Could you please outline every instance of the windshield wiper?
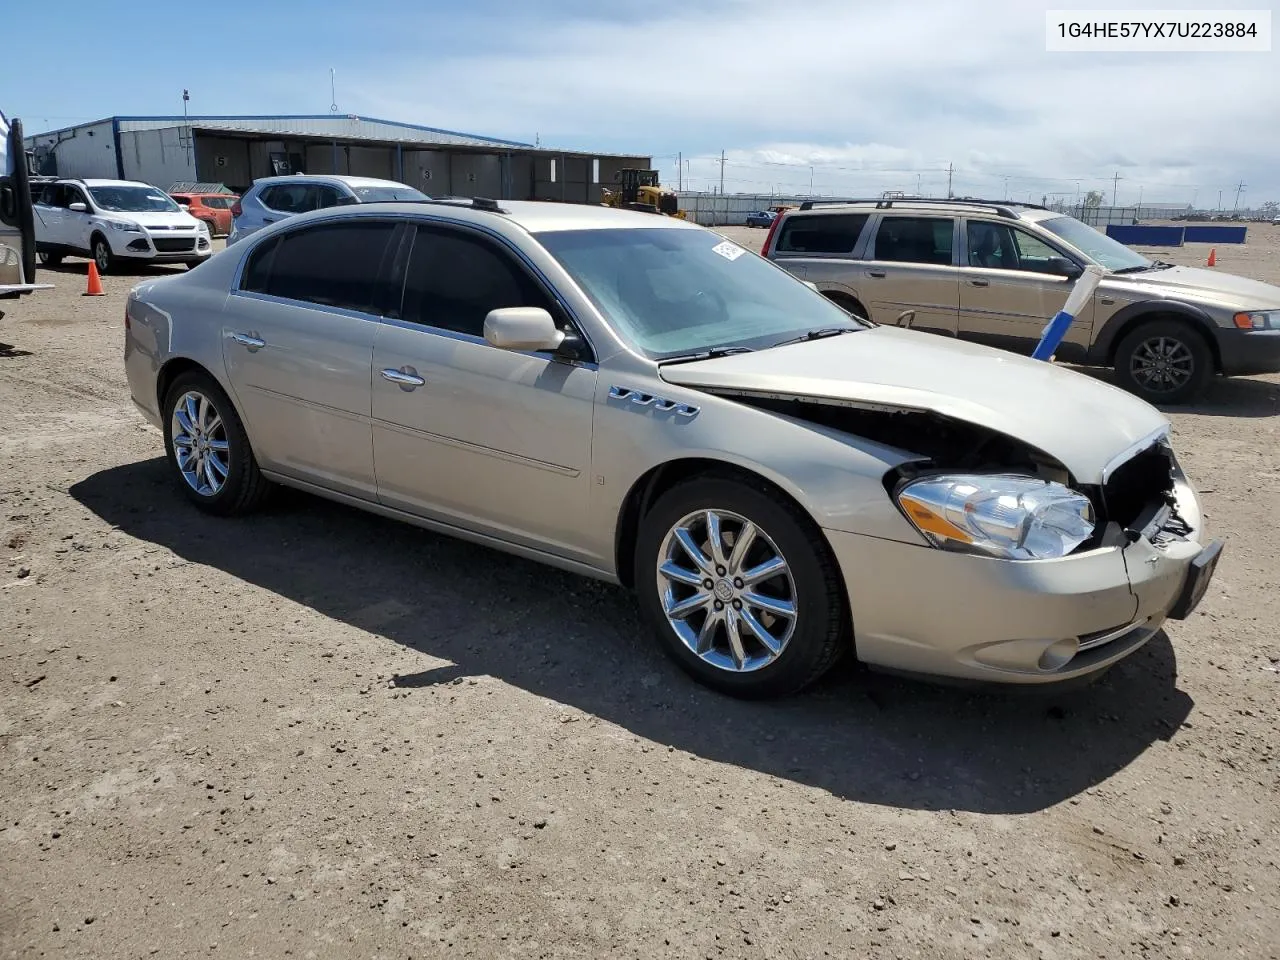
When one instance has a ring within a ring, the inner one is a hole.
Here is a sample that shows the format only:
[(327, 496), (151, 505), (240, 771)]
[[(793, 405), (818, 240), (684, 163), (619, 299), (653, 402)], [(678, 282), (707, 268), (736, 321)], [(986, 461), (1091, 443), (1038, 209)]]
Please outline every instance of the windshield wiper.
[(847, 333), (857, 332), (861, 328), (855, 327), (830, 327), (811, 330), (797, 337), (778, 342), (773, 346), (780, 346), (795, 343), (815, 340)]
[(662, 364), (697, 361), (699, 360), (714, 359), (730, 355), (753, 352), (752, 348), (738, 346), (740, 347), (716, 347), (705, 351), (663, 359), (658, 362)]
[(1156, 264), (1152, 263), (1153, 264), (1137, 265), (1115, 269), (1111, 273), (1118, 274), (1124, 274), (1140, 272), (1156, 269)]

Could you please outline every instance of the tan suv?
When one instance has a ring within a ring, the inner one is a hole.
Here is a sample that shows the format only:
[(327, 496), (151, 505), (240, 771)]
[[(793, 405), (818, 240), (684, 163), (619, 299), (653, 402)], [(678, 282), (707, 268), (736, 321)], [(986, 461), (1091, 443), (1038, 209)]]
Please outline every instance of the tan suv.
[(881, 324), (909, 324), (912, 328), (1031, 354), (1049, 320), (1060, 310), (1084, 264), (1098, 264), (1107, 271), (1091, 303), (1077, 317), (1055, 356), (1062, 361), (1116, 368), (1118, 384), (1152, 403), (1186, 403), (1198, 397), (1214, 374), (1245, 375), (1280, 371), (1280, 288), (1221, 272), (1152, 261), (1075, 218), (1033, 205), (969, 199), (908, 199), (807, 202), (775, 219), (761, 253), (850, 311)]

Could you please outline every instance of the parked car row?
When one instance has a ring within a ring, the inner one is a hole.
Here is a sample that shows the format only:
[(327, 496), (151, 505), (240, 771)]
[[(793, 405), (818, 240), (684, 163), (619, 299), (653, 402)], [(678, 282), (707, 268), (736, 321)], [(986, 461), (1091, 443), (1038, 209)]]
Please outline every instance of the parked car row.
[(296, 175), (260, 179), (242, 196), (229, 193), (179, 192), (168, 194), (147, 183), (104, 179), (44, 178), (34, 200), (36, 249), (43, 264), (55, 267), (66, 256), (91, 257), (100, 273), (108, 273), (122, 262), (181, 263), (190, 268), (202, 263), (212, 254), (212, 237), (226, 235), (228, 245), (274, 222), (296, 214), (334, 206), (392, 200), (416, 201), (428, 198), (418, 190), (398, 182), (365, 177)]
[[(764, 258), (692, 222), (603, 207), (495, 200), (321, 203), (291, 190), (285, 202), (266, 181), (250, 192), (266, 213), (236, 232), (236, 241), (195, 271), (142, 281), (126, 301), (124, 364), (134, 404), (161, 432), (173, 480), (197, 508), (220, 516), (252, 512), (279, 483), (633, 589), (660, 645), (694, 678), (735, 696), (780, 696), (810, 685), (844, 654), (880, 669), (1020, 685), (1092, 678), (1141, 647), (1169, 621), (1187, 618), (1205, 594), (1222, 548), (1206, 537), (1199, 501), (1174, 452), (1168, 420), (1142, 399), (1080, 373), (959, 338), (961, 309), (988, 324), (1041, 324), (1083, 263), (1114, 261), (1122, 253), (1042, 214), (992, 206), (851, 205), (784, 212), (771, 226)], [(1173, 268), (1123, 259), (1098, 300), (1165, 303), (1161, 335), (1139, 325), (1164, 372), (1185, 359), (1168, 345), (1193, 343), (1179, 326), (1202, 283), (1148, 284)], [(1263, 316), (1262, 327), (1231, 322), (1240, 337), (1271, 337), (1269, 302), (1252, 302), (1235, 316)], [(894, 326), (899, 310), (920, 317), (917, 330)], [(1239, 298), (1271, 296), (1266, 290), (1240, 287)]]
[(764, 243), (763, 255), (819, 290), (850, 312), (883, 325), (909, 321), (912, 328), (1030, 355), (1049, 320), (1061, 309), (1074, 283), (1089, 263), (1101, 266), (1106, 274), (1085, 313), (1074, 320), (1056, 355), (1064, 361), (1115, 368), (1118, 384), (1153, 403), (1185, 403), (1200, 397), (1214, 374), (1245, 375), (1280, 371), (1280, 288), (1217, 271), (1153, 261), (1076, 219), (1037, 206), (1004, 202), (909, 199), (806, 203), (775, 220)]

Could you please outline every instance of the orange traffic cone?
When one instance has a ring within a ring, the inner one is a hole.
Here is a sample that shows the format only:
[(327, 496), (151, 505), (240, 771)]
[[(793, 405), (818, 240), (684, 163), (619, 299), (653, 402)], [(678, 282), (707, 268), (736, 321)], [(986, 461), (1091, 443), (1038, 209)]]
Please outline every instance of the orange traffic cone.
[(1214, 267), (1216, 264), (1216, 248), (1211, 248), (1211, 250), (1207, 260), (1207, 267)]
[(83, 296), (100, 296), (105, 295), (95, 260), (90, 260), (88, 264), (88, 273), (87, 288)]

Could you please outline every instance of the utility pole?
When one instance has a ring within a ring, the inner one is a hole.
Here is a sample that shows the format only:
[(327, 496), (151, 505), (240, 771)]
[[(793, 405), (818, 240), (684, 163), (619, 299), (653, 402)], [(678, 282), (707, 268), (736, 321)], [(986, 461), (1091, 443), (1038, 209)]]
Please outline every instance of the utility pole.
[(1222, 205), (1222, 192), (1221, 188), (1218, 192), (1218, 199), (1217, 212), (1221, 212), (1223, 208)]
[(683, 190), (683, 169), (682, 152), (678, 152), (678, 190)]
[(918, 172), (917, 177), (917, 195), (918, 197), (921, 193), (922, 176)]
[(186, 143), (185, 149), (188, 165), (191, 159), (190, 153), (191, 147), (191, 135), (188, 117), (188, 110), (187, 105), (190, 98), (188, 90), (184, 88), (182, 93), (184, 116), (184, 135)]
[(1139, 188), (1138, 209), (1138, 214), (1139, 218), (1143, 215), (1141, 214), (1142, 207), (1143, 187), (1141, 184)]
[(1233, 209), (1233, 214), (1238, 210), (1240, 194), (1245, 189), (1246, 185), (1241, 181), (1238, 186), (1236, 196), (1236, 200)]
[(948, 166), (947, 197), (949, 199), (953, 197), (952, 186), (952, 182), (953, 164), (949, 162)]
[(1114, 176), (1113, 185), (1113, 199), (1112, 206), (1116, 206), (1116, 202), (1118, 187), (1118, 181), (1120, 177), (1118, 170)]
[(814, 169), (812, 165), (810, 167), (810, 185), (809, 196), (812, 197), (814, 193)]
[(722, 197), (724, 194), (724, 176), (725, 154), (723, 148), (720, 160), (720, 187), (719, 192)]

